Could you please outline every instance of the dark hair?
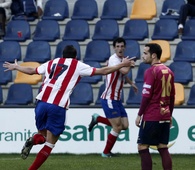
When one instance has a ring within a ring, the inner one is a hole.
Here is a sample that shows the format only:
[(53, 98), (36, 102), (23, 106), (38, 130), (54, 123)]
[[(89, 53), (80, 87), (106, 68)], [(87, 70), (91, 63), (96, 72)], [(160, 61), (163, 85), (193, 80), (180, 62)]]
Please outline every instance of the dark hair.
[(119, 43), (123, 42), (126, 47), (126, 42), (124, 38), (120, 37), (117, 37), (119, 38), (114, 39), (113, 43), (113, 47), (115, 47), (116, 43)]
[(158, 59), (160, 59), (161, 58), (162, 50), (161, 46), (159, 44), (155, 43), (149, 43), (145, 45), (145, 47), (149, 47), (149, 53), (152, 55), (154, 52), (156, 54)]
[(65, 46), (65, 47), (63, 51), (63, 58), (76, 58), (77, 54), (77, 52), (73, 45), (69, 45)]

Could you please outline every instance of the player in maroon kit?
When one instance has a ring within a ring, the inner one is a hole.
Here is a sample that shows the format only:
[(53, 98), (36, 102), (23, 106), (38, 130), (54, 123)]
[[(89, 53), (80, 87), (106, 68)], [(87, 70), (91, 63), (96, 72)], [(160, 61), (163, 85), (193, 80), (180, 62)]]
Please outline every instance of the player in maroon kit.
[(31, 166), (30, 166), (29, 170), (37, 170), (44, 162), (47, 159), (59, 138), (60, 134), (62, 134), (65, 128), (66, 113), (66, 109), (68, 109), (69, 103), (69, 98), (74, 88), (79, 81), (83, 76), (104, 75), (108, 74), (117, 70), (123, 67), (128, 67), (136, 65), (133, 60), (126, 58), (119, 64), (115, 66), (109, 67), (95, 68), (76, 60), (77, 50), (71, 45), (69, 45), (64, 48), (63, 53), (63, 57), (54, 59), (47, 62), (36, 68), (28, 67), (23, 67), (17, 64), (17, 60), (12, 64), (6, 61), (3, 65), (3, 67), (8, 68), (4, 71), (13, 70), (17, 70), (27, 74), (43, 74), (45, 77), (43, 83), (42, 88), (36, 98), (37, 102), (35, 109), (36, 126), (38, 130), (38, 133), (28, 139), (27, 140), (21, 152), (21, 155), (23, 159), (27, 158), (33, 145), (41, 144), (46, 143), (43, 147), (39, 152), (35, 160)]
[(160, 62), (160, 58), (162, 53), (161, 47), (158, 44), (152, 43), (145, 45), (142, 58), (144, 63), (152, 65), (151, 67), (145, 71), (144, 76), (144, 83), (142, 93), (142, 99), (141, 104), (135, 123), (140, 128), (137, 142), (138, 144), (138, 148), (139, 154), (141, 158), (141, 164), (142, 170), (152, 170), (152, 159), (149, 150), (149, 145), (156, 145), (159, 152), (162, 160), (162, 165), (164, 170), (172, 170), (172, 160), (168, 150), (167, 146), (169, 139), (170, 128), (172, 124), (172, 114), (174, 106), (175, 95), (174, 80), (174, 76), (172, 71), (166, 66)]

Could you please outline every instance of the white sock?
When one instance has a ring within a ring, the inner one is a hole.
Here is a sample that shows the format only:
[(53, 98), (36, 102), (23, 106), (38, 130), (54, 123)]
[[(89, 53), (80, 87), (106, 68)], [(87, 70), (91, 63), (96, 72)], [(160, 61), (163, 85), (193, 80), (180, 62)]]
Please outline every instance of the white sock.
[(42, 4), (42, 0), (37, 0), (37, 6), (38, 6), (42, 9), (43, 9)]
[(183, 28), (183, 26), (184, 25), (180, 24), (178, 25), (178, 29)]
[(48, 142), (45, 142), (45, 146), (46, 145), (51, 148), (53, 149), (55, 145)]
[(117, 137), (119, 134), (112, 130), (111, 131), (110, 133), (114, 136)]

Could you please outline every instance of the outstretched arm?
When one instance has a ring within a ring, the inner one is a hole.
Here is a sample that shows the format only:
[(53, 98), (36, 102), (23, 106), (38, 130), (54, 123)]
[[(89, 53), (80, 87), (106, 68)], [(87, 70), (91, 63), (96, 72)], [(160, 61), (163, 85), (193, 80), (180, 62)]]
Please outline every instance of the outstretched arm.
[(130, 66), (134, 67), (135, 63), (131, 61), (135, 60), (133, 59), (135, 58), (128, 59), (130, 58), (124, 58), (122, 62), (120, 64), (113, 66), (109, 66), (100, 68), (96, 68), (96, 70), (94, 74), (95, 75), (104, 75), (109, 74), (113, 72), (118, 70), (123, 67), (132, 67)]
[(138, 87), (134, 84), (134, 82), (127, 77), (126, 78), (126, 82), (132, 86), (135, 93), (139, 92), (138, 91)]
[(4, 68), (8, 68), (4, 71), (15, 70), (17, 70), (24, 73), (29, 74), (29, 75), (36, 74), (36, 68), (31, 67), (27, 67), (18, 65), (17, 60), (15, 60), (15, 63), (13, 63), (5, 62), (3, 65)]

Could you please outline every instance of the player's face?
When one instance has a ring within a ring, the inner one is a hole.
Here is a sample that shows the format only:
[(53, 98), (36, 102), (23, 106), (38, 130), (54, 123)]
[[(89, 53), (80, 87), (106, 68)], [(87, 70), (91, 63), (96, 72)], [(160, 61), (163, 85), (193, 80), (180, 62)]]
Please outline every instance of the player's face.
[(117, 55), (117, 56), (121, 58), (124, 57), (125, 46), (123, 42), (119, 43), (116, 43), (115, 47), (114, 48), (115, 52)]
[(151, 64), (152, 62), (152, 56), (149, 51), (149, 47), (144, 47), (143, 54), (142, 53), (142, 58), (143, 62), (147, 64)]

